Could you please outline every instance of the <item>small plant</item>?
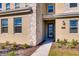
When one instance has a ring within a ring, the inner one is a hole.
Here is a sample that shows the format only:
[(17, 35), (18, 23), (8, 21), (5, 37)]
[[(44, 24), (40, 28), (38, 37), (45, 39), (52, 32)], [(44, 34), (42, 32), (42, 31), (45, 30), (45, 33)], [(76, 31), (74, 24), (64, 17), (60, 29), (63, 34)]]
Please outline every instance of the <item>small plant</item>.
[(64, 41), (60, 41), (60, 44), (63, 45), (64, 45)]
[(6, 47), (3, 45), (2, 44), (1, 49), (5, 49)]
[(6, 41), (5, 44), (6, 46), (9, 45), (9, 41)]
[(16, 42), (15, 41), (12, 45), (12, 49), (15, 50), (16, 50), (17, 44), (16, 46)]
[(68, 43), (66, 47), (69, 48), (75, 48), (75, 45), (70, 42), (71, 43)]
[(73, 38), (71, 43), (76, 46), (78, 44), (78, 40), (75, 40)]
[(68, 43), (66, 39), (63, 40), (58, 42), (62, 45), (66, 45)]
[(57, 39), (57, 43), (60, 43), (60, 39)]
[(60, 48), (63, 46), (59, 43), (57, 43), (57, 47)]
[(66, 39), (64, 39), (63, 44), (66, 45), (68, 43)]
[(67, 39), (64, 39), (64, 43), (67, 43)]
[(78, 40), (75, 40), (76, 45), (79, 43)]
[(29, 48), (29, 45), (25, 44), (24, 45), (23, 43), (22, 48), (26, 49), (24, 48)]
[(8, 51), (7, 56), (15, 56), (17, 54), (13, 51), (9, 52)]

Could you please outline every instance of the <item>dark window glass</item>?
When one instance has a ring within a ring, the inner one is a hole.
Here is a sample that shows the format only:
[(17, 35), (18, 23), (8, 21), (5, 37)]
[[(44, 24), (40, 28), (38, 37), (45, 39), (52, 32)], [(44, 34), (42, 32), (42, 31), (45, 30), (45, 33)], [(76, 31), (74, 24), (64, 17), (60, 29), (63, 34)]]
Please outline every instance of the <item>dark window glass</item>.
[(70, 20), (70, 33), (78, 33), (78, 20)]
[(8, 19), (2, 19), (1, 22), (1, 32), (4, 33), (8, 33)]
[(21, 33), (22, 31), (22, 18), (20, 17), (16, 18), (14, 18), (14, 33)]
[(70, 3), (70, 7), (77, 7), (77, 3)]
[(19, 3), (15, 3), (15, 8), (19, 8), (20, 6), (20, 4)]
[(0, 8), (2, 8), (2, 3), (0, 3)]
[(48, 5), (48, 12), (53, 12), (53, 5)]
[(25, 7), (29, 6), (27, 5), (29, 4), (25, 3)]
[(10, 8), (10, 3), (6, 3), (6, 10), (9, 10)]

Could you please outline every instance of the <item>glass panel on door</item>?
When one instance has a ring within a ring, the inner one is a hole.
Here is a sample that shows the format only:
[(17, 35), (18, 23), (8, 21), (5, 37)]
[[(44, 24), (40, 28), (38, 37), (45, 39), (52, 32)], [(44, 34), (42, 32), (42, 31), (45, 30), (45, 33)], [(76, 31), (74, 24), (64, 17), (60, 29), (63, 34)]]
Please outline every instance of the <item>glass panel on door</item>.
[(48, 24), (48, 38), (53, 38), (54, 36), (54, 25), (52, 24)]

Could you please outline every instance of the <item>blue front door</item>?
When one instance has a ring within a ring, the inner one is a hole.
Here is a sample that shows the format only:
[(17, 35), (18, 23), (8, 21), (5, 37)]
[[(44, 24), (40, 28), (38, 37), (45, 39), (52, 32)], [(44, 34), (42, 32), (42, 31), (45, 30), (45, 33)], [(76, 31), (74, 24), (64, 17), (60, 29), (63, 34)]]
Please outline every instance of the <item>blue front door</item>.
[(54, 28), (55, 30), (54, 25), (53, 23), (49, 23), (48, 26), (48, 37), (49, 39), (53, 39), (55, 34), (54, 33)]

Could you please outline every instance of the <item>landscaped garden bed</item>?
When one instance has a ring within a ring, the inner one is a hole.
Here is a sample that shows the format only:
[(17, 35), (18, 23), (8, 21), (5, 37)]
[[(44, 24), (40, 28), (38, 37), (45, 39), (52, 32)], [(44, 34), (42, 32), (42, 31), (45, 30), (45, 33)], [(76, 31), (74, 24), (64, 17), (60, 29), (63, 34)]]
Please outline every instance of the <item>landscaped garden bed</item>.
[(16, 44), (16, 42), (15, 42), (11, 44), (7, 41), (4, 43), (0, 43), (0, 56), (29, 56), (38, 48), (39, 48), (40, 45), (36, 46), (33, 47), (26, 44)]
[(65, 38), (63, 41), (60, 41), (60, 39), (58, 39), (57, 42), (53, 43), (49, 52), (49, 56), (79, 56), (79, 42), (77, 40), (71, 39), (73, 40), (68, 42)]

